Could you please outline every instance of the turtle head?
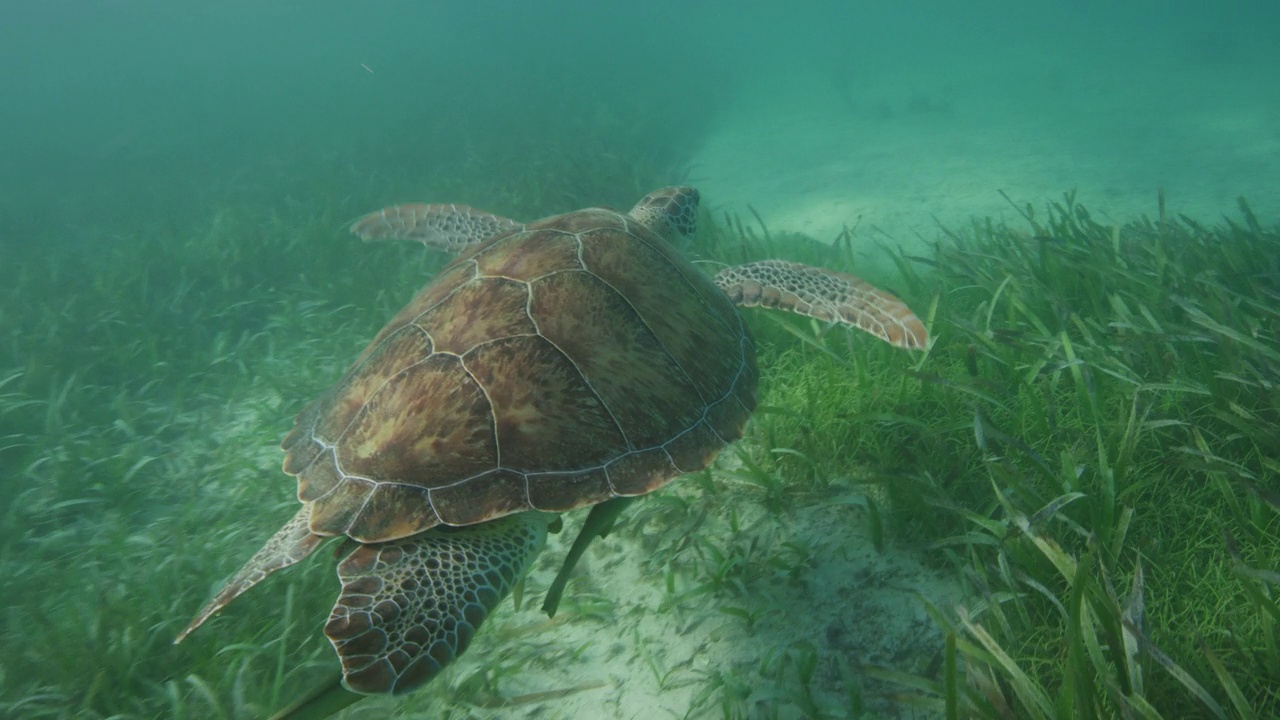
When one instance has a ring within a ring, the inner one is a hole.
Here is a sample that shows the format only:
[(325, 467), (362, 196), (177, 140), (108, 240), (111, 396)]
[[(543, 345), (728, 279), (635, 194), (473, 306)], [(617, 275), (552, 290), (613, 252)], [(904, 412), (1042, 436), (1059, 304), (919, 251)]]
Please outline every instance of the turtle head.
[(638, 202), (629, 212), (629, 216), (678, 247), (686, 246), (696, 233), (700, 194), (695, 188), (684, 186), (674, 186), (660, 189), (650, 193)]

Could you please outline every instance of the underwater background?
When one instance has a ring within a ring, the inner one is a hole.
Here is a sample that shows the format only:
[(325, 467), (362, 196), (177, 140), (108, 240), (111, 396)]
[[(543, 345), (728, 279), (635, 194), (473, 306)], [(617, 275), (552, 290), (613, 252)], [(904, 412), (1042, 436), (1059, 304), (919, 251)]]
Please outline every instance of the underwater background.
[(320, 631), (336, 591), (329, 551), (269, 580), (178, 647), (171, 640), (218, 585), (295, 509), (294, 482), (279, 470), (279, 443), (298, 409), (338, 379), (366, 342), (449, 258), (416, 246), (363, 245), (346, 233), (352, 219), (393, 202), (460, 202), (523, 220), (600, 204), (625, 209), (656, 186), (694, 184), (703, 194), (701, 233), (686, 253), (710, 264), (782, 257), (855, 273), (896, 292), (929, 324), (933, 346), (914, 355), (808, 321), (744, 311), (760, 345), (762, 409), (715, 466), (644, 498), (584, 560), (554, 620), (536, 608), (583, 513), (572, 513), (530, 575), (520, 609), (504, 603), (456, 665), (419, 694), (362, 701), (342, 717), (759, 718), (1280, 717), (1280, 657), (1280, 8), (1269, 2), (460, 2), (57, 2), (0, 6), (0, 718), (264, 718), (335, 671), (337, 661)]

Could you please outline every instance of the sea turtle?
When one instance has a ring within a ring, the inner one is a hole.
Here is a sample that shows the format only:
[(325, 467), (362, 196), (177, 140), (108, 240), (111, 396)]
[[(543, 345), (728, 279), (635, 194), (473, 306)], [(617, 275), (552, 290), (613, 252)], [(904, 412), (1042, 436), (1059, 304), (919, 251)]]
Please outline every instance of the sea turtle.
[(345, 536), (354, 548), (337, 567), (342, 590), (324, 630), (341, 659), (344, 687), (359, 694), (402, 693), (422, 685), (465, 650), (476, 629), (523, 574), (542, 546), (555, 513), (595, 505), (543, 607), (552, 613), (569, 571), (591, 538), (605, 534), (626, 502), (709, 464), (725, 445), (739, 438), (756, 403), (757, 375), (754, 341), (735, 305), (772, 307), (860, 328), (900, 348), (924, 348), (927, 330), (902, 301), (848, 274), (771, 259), (723, 269), (709, 278), (675, 249), (695, 231), (700, 194), (690, 187), (671, 187), (652, 192), (626, 213), (595, 207), (525, 224), (463, 206), (414, 204), (389, 207), (358, 219), (351, 230), (364, 240), (407, 239), (459, 254), (377, 335), (339, 382), (302, 410), (284, 441), (284, 472), (297, 477), (300, 510), (234, 575), (179, 636), (178, 641), (268, 574), (307, 558), (328, 536)]

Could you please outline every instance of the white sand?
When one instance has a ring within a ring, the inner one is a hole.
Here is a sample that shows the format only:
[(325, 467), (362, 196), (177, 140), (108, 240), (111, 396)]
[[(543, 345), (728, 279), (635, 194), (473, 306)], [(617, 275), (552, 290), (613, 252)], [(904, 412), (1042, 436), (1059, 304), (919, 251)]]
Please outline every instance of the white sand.
[(798, 231), (830, 243), (845, 225), (858, 225), (861, 239), (886, 239), (877, 229), (906, 246), (939, 238), (938, 221), (952, 227), (978, 215), (1022, 222), (998, 191), (1040, 209), (1072, 189), (1096, 219), (1126, 221), (1157, 214), (1157, 188), (1165, 189), (1169, 214), (1184, 213), (1202, 222), (1216, 223), (1224, 214), (1237, 219), (1236, 198), (1244, 194), (1264, 223), (1280, 221), (1280, 96), (1256, 68), (1170, 68), (1174, 83), (1153, 81), (1139, 68), (1080, 69), (1069, 74), (1031, 55), (1024, 64), (982, 69), (984, 74), (941, 83), (924, 75), (839, 79), (818, 72), (762, 81), (740, 92), (692, 163), (691, 180), (702, 188), (711, 206), (739, 214), (749, 223), (748, 203), (756, 209), (772, 230)]
[[(912, 552), (891, 546), (879, 554), (869, 540), (865, 512), (855, 504), (811, 504), (774, 517), (759, 504), (757, 493), (729, 488), (693, 535), (723, 546), (755, 547), (744, 573), (748, 592), (720, 591), (672, 604), (662, 565), (653, 561), (680, 539), (654, 537), (652, 525), (641, 532), (634, 520), (646, 513), (647, 498), (628, 509), (624, 527), (593, 545), (580, 565), (556, 620), (550, 621), (536, 609), (585, 513), (569, 515), (566, 530), (552, 539), (528, 581), (526, 606), (517, 614), (507, 602), (492, 617), (467, 654), (437, 683), (452, 686), (447, 695), (483, 718), (571, 718), (577, 720), (721, 717), (721, 703), (726, 695), (717, 678), (740, 684), (752, 717), (800, 686), (789, 664), (775, 682), (779, 659), (797, 642), (807, 642), (818, 654), (812, 685), (814, 700), (838, 716), (846, 705), (840, 663), (877, 665), (908, 672), (923, 672), (940, 656), (941, 634), (918, 600), (917, 592), (948, 610), (960, 599), (953, 582), (922, 566)], [(372, 699), (352, 709), (349, 718), (380, 718), (393, 708), (409, 717), (437, 717), (440, 701), (424, 694), (401, 699)], [(928, 708), (899, 703), (889, 695), (902, 690), (864, 679), (865, 706), (887, 718), (933, 718)], [(491, 692), (463, 686), (484, 665), (505, 667), (505, 675)], [(718, 609), (727, 606), (762, 614), (754, 627)], [(660, 492), (694, 498), (698, 495), (687, 477)], [(575, 609), (584, 599), (612, 607), (594, 618)], [(696, 580), (691, 572), (677, 575), (676, 595), (689, 591)], [(797, 563), (788, 543), (808, 548), (809, 563)], [(778, 702), (784, 718), (802, 718), (794, 703)], [(739, 533), (735, 536), (727, 516), (732, 506), (740, 517)], [(696, 550), (687, 546), (681, 559), (691, 563)], [(516, 702), (504, 708), (496, 705), (503, 698)]]

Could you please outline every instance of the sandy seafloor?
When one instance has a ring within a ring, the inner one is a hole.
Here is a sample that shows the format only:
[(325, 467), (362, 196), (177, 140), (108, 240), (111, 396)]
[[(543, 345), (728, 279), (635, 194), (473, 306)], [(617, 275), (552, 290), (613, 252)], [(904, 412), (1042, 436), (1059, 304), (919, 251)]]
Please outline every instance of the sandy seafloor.
[(1167, 215), (1185, 214), (1205, 224), (1216, 224), (1225, 215), (1238, 220), (1237, 197), (1244, 196), (1264, 224), (1280, 219), (1280, 95), (1275, 68), (1205, 66), (1189, 62), (1168, 69), (1168, 80), (1154, 80), (1151, 68), (1089, 67), (1056, 70), (1033, 58), (959, 77), (941, 86), (932, 78), (898, 74), (891, 78), (833, 79), (818, 73), (762, 81), (748, 92), (740, 92), (693, 160), (689, 177), (716, 207), (752, 223), (747, 206), (754, 207), (771, 229), (800, 232), (829, 243), (846, 227), (855, 227), (870, 262), (881, 253), (870, 240), (883, 240), (911, 247), (940, 239), (939, 224), (954, 228), (977, 216), (1024, 222), (1000, 191), (1019, 204), (1031, 203), (1042, 214), (1046, 203), (1072, 191), (1095, 219), (1107, 224), (1157, 216), (1157, 190), (1164, 189)]
[[(580, 565), (556, 619), (550, 621), (537, 608), (586, 512), (571, 514), (564, 531), (551, 539), (527, 581), (525, 606), (517, 614), (508, 600), (492, 615), (465, 655), (436, 682), (447, 683), (470, 716), (488, 718), (558, 718), (579, 720), (723, 717), (721, 678), (729, 678), (746, 702), (731, 705), (761, 718), (776, 703), (783, 718), (804, 718), (798, 704), (784, 701), (797, 686), (794, 667), (781, 660), (795, 643), (808, 643), (817, 653), (812, 697), (831, 716), (842, 717), (846, 704), (840, 661), (854, 670), (861, 663), (907, 672), (934, 674), (941, 663), (942, 635), (918, 599), (922, 595), (947, 611), (962, 599), (952, 580), (924, 566), (914, 552), (891, 544), (879, 553), (869, 538), (865, 512), (854, 502), (804, 504), (776, 517), (744, 494), (736, 503), (740, 528), (735, 535), (724, 513), (710, 513), (695, 532), (725, 547), (754, 545), (751, 592), (698, 595), (673, 603), (661, 565), (651, 560), (671, 542), (633, 524), (596, 543)], [(864, 679), (864, 707), (884, 718), (932, 718), (936, 708), (896, 702), (900, 688)], [(403, 699), (373, 698), (352, 709), (347, 717), (371, 720), (405, 708)], [(504, 668), (492, 693), (466, 680), (482, 666), (496, 664)], [(808, 559), (790, 576), (767, 564), (767, 558), (793, 559), (792, 547), (805, 547)], [(686, 478), (661, 491), (697, 500)], [(427, 702), (418, 701), (405, 717), (437, 717)], [(675, 581), (676, 597), (697, 587), (687, 574)], [(750, 628), (740, 616), (724, 613), (725, 606), (760, 616)], [(644, 512), (644, 501), (627, 509), (631, 517)], [(687, 547), (685, 561), (696, 551)]]

